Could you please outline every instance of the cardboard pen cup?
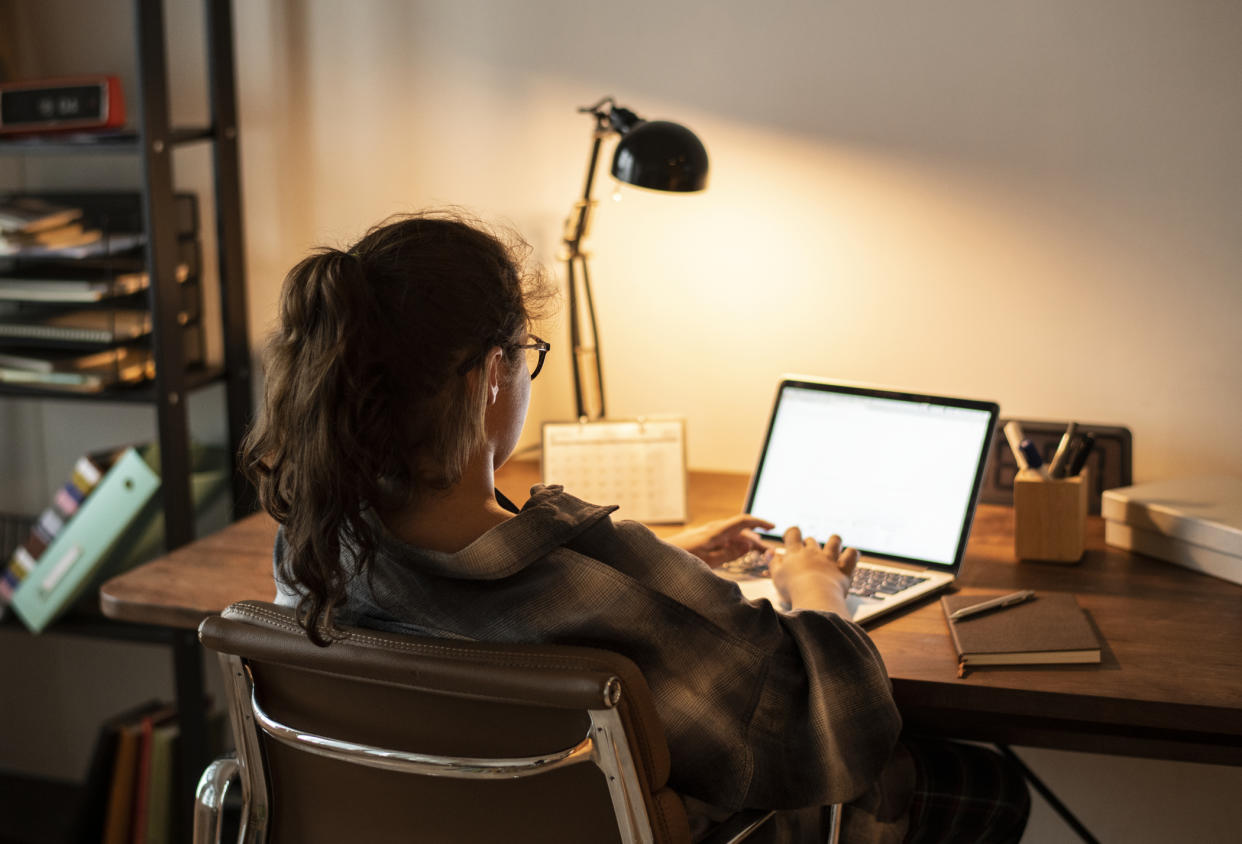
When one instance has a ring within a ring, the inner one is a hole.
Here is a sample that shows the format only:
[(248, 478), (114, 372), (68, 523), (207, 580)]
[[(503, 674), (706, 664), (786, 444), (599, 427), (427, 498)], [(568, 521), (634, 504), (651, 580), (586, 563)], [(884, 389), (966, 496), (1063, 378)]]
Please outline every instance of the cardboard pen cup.
[(1070, 564), (1080, 562), (1085, 549), (1088, 502), (1089, 477), (1086, 470), (1073, 478), (1049, 479), (1032, 470), (1023, 470), (1016, 477), (1014, 483), (1015, 539), (1015, 556), (1020, 560), (1044, 561)]

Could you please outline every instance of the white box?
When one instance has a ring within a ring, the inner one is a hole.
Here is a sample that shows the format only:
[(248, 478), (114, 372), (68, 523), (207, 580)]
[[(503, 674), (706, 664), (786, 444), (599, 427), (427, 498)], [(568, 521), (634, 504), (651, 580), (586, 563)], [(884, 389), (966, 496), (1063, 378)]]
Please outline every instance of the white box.
[(1104, 491), (1101, 512), (1105, 520), (1105, 543), (1153, 556), (1242, 585), (1242, 478), (1218, 476), (1199, 476), (1164, 480)]

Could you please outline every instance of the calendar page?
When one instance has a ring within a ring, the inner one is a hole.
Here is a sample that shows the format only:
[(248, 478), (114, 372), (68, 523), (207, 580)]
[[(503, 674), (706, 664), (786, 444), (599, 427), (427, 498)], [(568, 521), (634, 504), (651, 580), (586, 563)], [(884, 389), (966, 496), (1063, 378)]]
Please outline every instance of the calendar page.
[(651, 523), (686, 522), (687, 510), (684, 418), (582, 422), (546, 422), (542, 428), (542, 476), (544, 484), (562, 484), (567, 492), (588, 502), (603, 505), (620, 505), (616, 517)]

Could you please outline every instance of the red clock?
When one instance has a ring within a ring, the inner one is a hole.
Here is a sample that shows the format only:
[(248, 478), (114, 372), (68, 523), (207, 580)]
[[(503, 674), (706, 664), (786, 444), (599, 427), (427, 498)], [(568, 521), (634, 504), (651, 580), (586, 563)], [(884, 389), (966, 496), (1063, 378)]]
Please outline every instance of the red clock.
[(120, 82), (117, 77), (109, 75), (95, 75), (0, 83), (0, 134), (82, 131), (116, 128), (124, 124), (125, 114)]

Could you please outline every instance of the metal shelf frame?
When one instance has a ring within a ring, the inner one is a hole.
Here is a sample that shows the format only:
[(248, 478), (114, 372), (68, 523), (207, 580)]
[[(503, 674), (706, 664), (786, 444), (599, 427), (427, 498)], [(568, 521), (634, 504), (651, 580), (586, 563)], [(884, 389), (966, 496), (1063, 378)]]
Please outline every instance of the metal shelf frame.
[[(136, 121), (133, 129), (98, 138), (78, 136), (0, 141), (0, 155), (64, 155), (127, 154), (141, 157), (143, 211), (147, 241), (146, 253), (156, 375), (153, 385), (88, 395), (7, 386), (0, 390), (0, 397), (152, 404), (156, 413), (161, 460), (161, 494), (167, 547), (170, 551), (195, 539), (187, 394), (210, 384), (224, 383), (230, 452), (237, 455), (251, 412), (251, 384), (238, 143), (232, 0), (204, 0), (209, 127), (173, 128), (169, 123), (167, 51), (163, 0), (133, 0), (137, 76)], [(211, 144), (220, 308), (224, 353), (223, 365), (187, 370), (177, 317), (179, 297), (175, 272), (177, 249), (174, 209), (173, 149), (183, 144)], [(175, 693), (182, 721), (180, 782), (184, 806), (192, 806), (194, 785), (207, 762), (206, 708), (202, 653), (195, 632), (128, 626), (100, 619), (83, 625), (67, 619), (63, 633), (157, 643), (170, 647), (174, 666)], [(234, 515), (253, 511), (255, 494), (239, 473), (233, 473)], [(179, 835), (188, 841), (188, 824)]]

